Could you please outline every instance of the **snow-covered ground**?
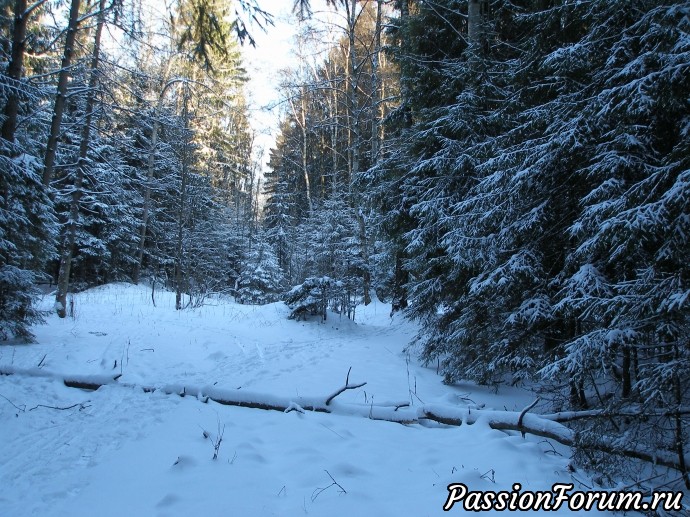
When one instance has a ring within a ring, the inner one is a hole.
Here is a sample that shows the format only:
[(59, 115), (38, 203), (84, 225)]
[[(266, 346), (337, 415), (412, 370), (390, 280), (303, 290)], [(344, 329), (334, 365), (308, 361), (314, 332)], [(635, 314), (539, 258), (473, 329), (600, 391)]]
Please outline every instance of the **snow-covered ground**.
[[(464, 483), (472, 490), (508, 490), (519, 481), (524, 490), (549, 490), (554, 483), (590, 483), (585, 473), (569, 471), (568, 450), (541, 439), (503, 433), (480, 423), (455, 427), (404, 425), (352, 415), (267, 411), (200, 402), (197, 397), (146, 393), (135, 386), (212, 386), (282, 397), (327, 396), (342, 385), (351, 366), (350, 382), (368, 382), (363, 388), (346, 391), (336, 399), (341, 404), (371, 404), (404, 402), (519, 410), (530, 404), (533, 395), (518, 388), (497, 393), (479, 386), (444, 386), (433, 368), (425, 368), (403, 351), (415, 329), (407, 322), (389, 317), (390, 307), (379, 302), (358, 310), (355, 323), (332, 314), (326, 323), (288, 321), (288, 309), (281, 303), (257, 307), (212, 300), (203, 308), (175, 311), (173, 294), (157, 291), (155, 308), (148, 288), (117, 284), (89, 290), (74, 297), (74, 318), (49, 317), (46, 325), (34, 327), (37, 344), (0, 344), (0, 367), (26, 373), (0, 376), (0, 516), (269, 516), (442, 515), (450, 483)], [(37, 376), (36, 371), (60, 374), (122, 374), (118, 382), (90, 392), (64, 386), (58, 376)], [(217, 459), (212, 459), (219, 430), (222, 436)], [(450, 513), (463, 513), (458, 505)]]

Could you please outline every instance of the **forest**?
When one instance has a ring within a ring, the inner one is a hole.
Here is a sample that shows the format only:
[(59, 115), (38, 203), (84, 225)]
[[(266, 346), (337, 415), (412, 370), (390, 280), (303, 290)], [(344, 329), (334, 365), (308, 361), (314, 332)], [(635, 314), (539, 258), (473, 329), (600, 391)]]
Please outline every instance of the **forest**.
[[(319, 321), (332, 311), (356, 321), (357, 309), (379, 299), (418, 326), (408, 349), (438, 371), (448, 385), (468, 380), (498, 390), (505, 386), (529, 386), (544, 413), (558, 413), (571, 430), (576, 462), (598, 473), (603, 484), (614, 485), (621, 476), (641, 480), (654, 465), (674, 472), (668, 486), (690, 490), (690, 15), (687, 0), (316, 0), (295, 2), (299, 66), (281, 71), (281, 120), (276, 143), (265, 163), (256, 159), (241, 45), (252, 45), (255, 31), (272, 31), (268, 0), (181, 0), (156, 6), (128, 0), (0, 0), (0, 337), (11, 342), (32, 340), (35, 327), (48, 316), (36, 303), (43, 292), (54, 292), (57, 316), (69, 317), (73, 294), (105, 283), (126, 282), (174, 292), (178, 312), (200, 307), (211, 295), (226, 294), (242, 305), (288, 302), (291, 318)], [(312, 21), (325, 9), (335, 20), (326, 34)]]

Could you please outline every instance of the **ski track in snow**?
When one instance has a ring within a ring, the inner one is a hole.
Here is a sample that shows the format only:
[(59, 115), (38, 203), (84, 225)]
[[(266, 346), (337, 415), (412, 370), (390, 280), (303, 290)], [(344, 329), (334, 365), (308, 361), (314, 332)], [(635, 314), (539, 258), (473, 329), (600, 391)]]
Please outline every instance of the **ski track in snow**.
[[(157, 291), (154, 308), (147, 288), (114, 284), (75, 295), (76, 318), (61, 320), (51, 315), (47, 325), (35, 327), (36, 345), (0, 344), (0, 364), (29, 369), (40, 364), (48, 371), (85, 374), (123, 374), (118, 383), (90, 392), (66, 387), (56, 379), (22, 376), (0, 376), (0, 397), (0, 516), (150, 516), (441, 515), (449, 483), (465, 483), (473, 490), (509, 490), (515, 481), (527, 489), (548, 490), (554, 482), (573, 482), (568, 470), (568, 451), (556, 444), (557, 455), (544, 440), (508, 435), (481, 424), (456, 428), (426, 428), (331, 414), (265, 411), (201, 403), (195, 398), (144, 392), (121, 384), (215, 386), (283, 396), (326, 396), (344, 384), (350, 366), (350, 382), (368, 381), (366, 386), (340, 394), (338, 402), (407, 401), (455, 405), (482, 404), (500, 409), (520, 409), (532, 400), (529, 392), (513, 389), (497, 394), (477, 386), (443, 386), (433, 368), (425, 368), (403, 351), (414, 331), (412, 324), (388, 318), (388, 308), (379, 302), (358, 310), (355, 323), (332, 314), (325, 323), (287, 321), (288, 309), (281, 304), (253, 308), (220, 301), (197, 310), (175, 311), (172, 294)], [(219, 430), (223, 434), (218, 460), (211, 460)], [(70, 409), (32, 408), (40, 404), (57, 407), (83, 404)], [(347, 492), (331, 485), (330, 474)], [(578, 479), (587, 480), (586, 473), (578, 472)]]

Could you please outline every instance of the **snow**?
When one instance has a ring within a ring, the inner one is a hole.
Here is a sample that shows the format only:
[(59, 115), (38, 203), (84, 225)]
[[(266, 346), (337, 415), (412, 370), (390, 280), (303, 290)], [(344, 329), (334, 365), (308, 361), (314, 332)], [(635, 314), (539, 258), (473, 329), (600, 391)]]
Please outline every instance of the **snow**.
[[(410, 323), (389, 317), (390, 307), (378, 302), (358, 310), (356, 323), (329, 313), (327, 322), (287, 320), (289, 309), (282, 303), (250, 307), (217, 298), (197, 310), (174, 311), (174, 294), (156, 291), (154, 308), (149, 288), (115, 284), (93, 289), (74, 296), (74, 318), (49, 317), (46, 325), (33, 327), (37, 344), (0, 344), (0, 373), (0, 395), (0, 515), (15, 516), (187, 516), (263, 516), (442, 515), (449, 483), (465, 483), (470, 490), (509, 490), (516, 481), (529, 490), (549, 490), (554, 483), (592, 483), (586, 473), (569, 471), (569, 450), (543, 439), (490, 429), (486, 417), (459, 427), (395, 423), (374, 419), (419, 414), (422, 402), (447, 415), (475, 414), (477, 409), (520, 411), (534, 399), (530, 392), (514, 388), (497, 393), (469, 384), (446, 387), (433, 369), (422, 367), (404, 349), (416, 330)], [(225, 406), (205, 398), (224, 395), (287, 405), (287, 412)], [(360, 388), (343, 391), (330, 405), (331, 414), (302, 409), (344, 387), (350, 366), (349, 384), (367, 383)], [(95, 392), (65, 387), (64, 377), (106, 384)], [(53, 299), (47, 295), (42, 306), (49, 309)], [(212, 459), (219, 436), (218, 459)], [(411, 406), (394, 410), (402, 402)]]

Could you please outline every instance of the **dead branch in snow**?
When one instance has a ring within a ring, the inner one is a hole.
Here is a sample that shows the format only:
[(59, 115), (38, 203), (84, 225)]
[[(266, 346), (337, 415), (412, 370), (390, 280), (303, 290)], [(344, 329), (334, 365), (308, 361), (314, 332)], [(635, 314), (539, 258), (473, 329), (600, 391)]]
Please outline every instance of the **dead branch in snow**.
[(343, 494), (347, 494), (347, 492), (333, 477), (328, 470), (324, 470), (328, 475), (332, 481), (332, 483), (326, 487), (322, 488), (318, 488), (314, 490), (311, 497), (311, 501), (314, 502), (319, 495), (323, 492), (336, 485), (339, 489), (339, 492)]
[(115, 383), (122, 375), (121, 373), (117, 374), (105, 374), (82, 375), (62, 374), (55, 372), (47, 371), (39, 367), (25, 369), (12, 366), (0, 366), (0, 376), (19, 375), (30, 377), (43, 378), (47, 378), (61, 381), (65, 386), (93, 391), (98, 389), (102, 386)]
[(53, 406), (47, 405), (39, 404), (29, 409), (30, 412), (36, 409), (41, 408), (51, 409), (63, 411), (67, 410), (72, 409), (78, 406), (80, 411), (91, 406), (84, 403), (77, 403), (72, 405), (64, 407)]
[[(532, 404), (531, 404), (524, 409), (523, 410), (520, 414), (519, 418), (518, 419), (518, 426), (522, 428), (524, 416), (528, 413), (527, 412), (534, 408), (538, 403), (540, 400), (539, 396)], [(525, 432), (521, 431), (522, 436), (524, 439), (525, 435)]]
[[(504, 431), (517, 431), (554, 440), (569, 447), (576, 447), (578, 440), (577, 433), (562, 423), (556, 420), (538, 415), (528, 414), (523, 415), (523, 422), (518, 422), (522, 413), (503, 411), (477, 410), (469, 411), (457, 416), (435, 411), (427, 407), (422, 409), (424, 413), (424, 418), (448, 425), (459, 426), (464, 423), (470, 425), (482, 420), (493, 429)], [(614, 436), (601, 436), (597, 442), (588, 442), (586, 447), (613, 455), (637, 459), (654, 464), (681, 471), (682, 466), (677, 455), (663, 450), (645, 448), (637, 444), (620, 445)], [(687, 463), (690, 458), (689, 454), (685, 459)], [(597, 413), (596, 417), (602, 416)]]
[[(266, 410), (273, 410), (287, 413), (293, 411), (298, 411), (297, 406), (304, 412), (305, 411), (328, 413), (332, 411), (316, 402), (312, 403), (296, 403), (292, 401), (282, 400), (277, 400), (273, 402), (259, 400), (260, 396), (255, 400), (246, 400), (243, 398), (233, 398), (229, 394), (212, 393), (214, 394), (204, 393), (211, 400), (222, 405), (248, 408)], [(171, 394), (165, 389), (161, 389), (166, 393)], [(155, 388), (150, 388), (151, 392), (155, 391)]]
[(290, 406), (283, 412), (288, 413), (292, 411), (296, 411), (302, 414), (306, 413), (305, 412), (304, 409), (294, 402), (290, 404)]
[(642, 408), (612, 411), (601, 409), (574, 411), (564, 411), (556, 413), (545, 414), (540, 417), (562, 423), (588, 419), (630, 418), (641, 417), (670, 417), (690, 414), (690, 407), (681, 407), (676, 409), (662, 410), (646, 410)]
[(0, 397), (4, 399), (5, 400), (16, 409), (21, 412), (25, 412), (26, 410), (26, 405), (24, 404), (23, 403), (20, 407), (15, 404), (8, 398), (1, 394), (0, 393)]

